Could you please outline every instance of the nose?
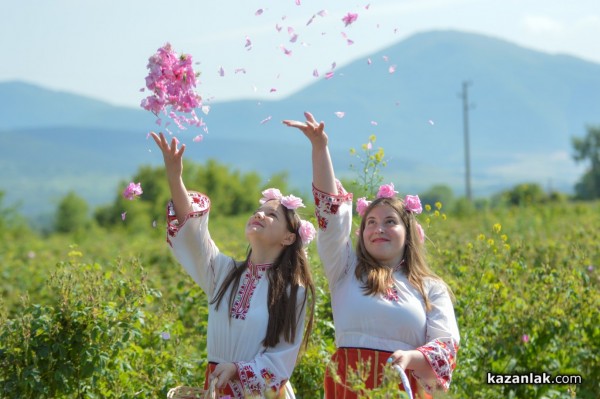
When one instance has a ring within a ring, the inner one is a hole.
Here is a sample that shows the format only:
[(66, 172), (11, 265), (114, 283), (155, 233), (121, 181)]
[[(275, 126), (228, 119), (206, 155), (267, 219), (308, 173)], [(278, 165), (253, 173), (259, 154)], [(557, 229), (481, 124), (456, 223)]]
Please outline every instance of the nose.
[(256, 217), (254, 218), (260, 219), (264, 219), (265, 215), (263, 211), (257, 211), (258, 212), (255, 212), (254, 216)]

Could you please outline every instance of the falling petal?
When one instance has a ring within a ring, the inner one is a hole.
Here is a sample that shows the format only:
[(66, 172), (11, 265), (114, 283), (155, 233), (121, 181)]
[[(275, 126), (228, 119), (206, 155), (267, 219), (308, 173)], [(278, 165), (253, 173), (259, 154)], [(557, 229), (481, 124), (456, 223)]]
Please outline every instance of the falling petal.
[(391, 65), (393, 66), (390, 66), (388, 70), (390, 74), (394, 73), (396, 70), (396, 65)]
[(335, 115), (339, 118), (341, 119), (342, 118), (345, 116), (345, 112), (337, 111), (339, 112), (335, 112)]
[(367, 10), (368, 10), (370, 6), (370, 4), (368, 4), (363, 7)]
[(161, 334), (161, 338), (164, 340), (169, 340), (171, 337), (169, 333), (167, 332), (162, 332)]
[(379, 124), (375, 121), (371, 121), (371, 123), (370, 121), (371, 125), (376, 126)]
[(155, 220), (153, 220), (152, 225), (153, 228), (156, 228), (157, 226), (157, 221)]
[(348, 12), (347, 15), (342, 18), (342, 20), (344, 23), (346, 27), (353, 23), (357, 20), (358, 16), (358, 14)]
[(200, 134), (200, 135), (195, 136), (193, 139), (194, 142), (201, 142), (203, 139), (203, 135)]
[(218, 71), (219, 75), (222, 77), (224, 76), (225, 72), (223, 68), (224, 67), (220, 67)]
[(290, 42), (295, 43), (297, 40), (298, 36), (297, 34), (293, 34), (290, 39)]
[(301, 6), (301, 0), (295, 0), (295, 4), (299, 6), (300, 4)]
[(372, 63), (371, 59), (369, 57), (367, 60), (368, 65), (371, 65)]
[(430, 125), (434, 125), (434, 121), (430, 119), (428, 122)]
[(328, 72), (327, 72), (325, 76), (325, 79), (330, 79), (334, 76), (334, 72), (332, 71)]
[(328, 14), (327, 10), (322, 10), (318, 12), (317, 15), (321, 16), (322, 17), (326, 16)]
[(249, 51), (250, 50), (252, 46), (252, 44), (251, 40), (247, 35), (245, 39), (246, 40), (245, 47), (246, 49), (247, 47)]
[(234, 71), (235, 74), (240, 73), (240, 72), (246, 74), (246, 72), (245, 68), (236, 68)]
[(126, 213), (128, 212), (123, 212), (122, 214), (121, 212), (121, 217), (122, 221), (125, 221), (126, 217)]
[(144, 92), (145, 90), (145, 88), (143, 87), (139, 89), (140, 92)]
[(276, 25), (275, 27), (278, 32), (280, 32), (282, 29), (282, 27), (277, 24)]
[(272, 119), (272, 116), (268, 116), (267, 118), (263, 119), (260, 123), (261, 125), (266, 123)]
[(264, 11), (263, 9), (259, 9), (255, 12), (255, 16), (257, 16), (261, 15)]
[(314, 15), (307, 21), (306, 26), (307, 26), (311, 24), (316, 16), (317, 15)]
[(389, 59), (388, 56), (384, 55), (383, 57), (382, 55), (383, 60), (386, 62), (388, 62)]
[(331, 66), (331, 69), (334, 70), (335, 69), (337, 65), (336, 62), (333, 62)]
[(319, 77), (319, 74), (317, 69), (314, 69), (313, 72), (313, 77)]
[(276, 92), (278, 90), (275, 88), (271, 88), (270, 91), (270, 93)]
[(351, 45), (354, 44), (354, 41), (350, 39), (347, 39), (347, 45)]
[(158, 126), (161, 126), (162, 124), (162, 120), (161, 118), (157, 118), (155, 122)]
[(292, 51), (287, 49), (282, 45), (280, 46), (285, 55), (291, 56), (292, 52)]

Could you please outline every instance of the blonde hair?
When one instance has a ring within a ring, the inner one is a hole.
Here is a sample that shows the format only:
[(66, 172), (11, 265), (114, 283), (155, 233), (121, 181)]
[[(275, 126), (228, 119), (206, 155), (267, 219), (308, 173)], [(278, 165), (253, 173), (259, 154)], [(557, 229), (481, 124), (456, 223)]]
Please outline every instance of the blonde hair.
[(420, 293), (424, 299), (426, 310), (431, 311), (431, 305), (425, 287), (425, 280), (430, 279), (437, 280), (446, 287), (450, 296), (454, 299), (452, 292), (445, 282), (431, 270), (426, 260), (426, 249), (420, 238), (420, 233), (417, 226), (417, 222), (413, 213), (406, 211), (403, 201), (396, 197), (389, 198), (378, 198), (372, 201), (366, 209), (360, 224), (358, 239), (356, 244), (357, 264), (355, 270), (355, 275), (358, 280), (364, 282), (363, 291), (365, 295), (385, 294), (392, 280), (393, 268), (382, 265), (370, 255), (365, 246), (363, 235), (366, 220), (370, 212), (377, 206), (387, 205), (396, 211), (406, 229), (405, 247), (402, 261), (407, 279)]

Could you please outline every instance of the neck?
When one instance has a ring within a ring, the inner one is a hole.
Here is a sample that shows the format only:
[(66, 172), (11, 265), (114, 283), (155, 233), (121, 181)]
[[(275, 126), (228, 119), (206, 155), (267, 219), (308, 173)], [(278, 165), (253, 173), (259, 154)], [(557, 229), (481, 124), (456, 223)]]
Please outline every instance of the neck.
[(249, 261), (255, 265), (266, 264), (273, 264), (279, 256), (281, 252), (280, 248), (273, 249), (273, 248), (269, 249), (259, 248), (252, 247), (252, 251)]

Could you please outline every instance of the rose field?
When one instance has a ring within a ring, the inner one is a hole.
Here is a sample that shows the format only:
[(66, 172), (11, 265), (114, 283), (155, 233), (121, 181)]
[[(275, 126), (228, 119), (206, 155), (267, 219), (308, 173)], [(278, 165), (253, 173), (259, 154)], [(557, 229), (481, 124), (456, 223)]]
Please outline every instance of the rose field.
[[(205, 337), (207, 318), (206, 297), (173, 258), (166, 243), (164, 216), (157, 216), (154, 229), (152, 219), (164, 209), (164, 197), (154, 203), (133, 202), (119, 205), (128, 207), (127, 219), (116, 224), (107, 228), (92, 222), (75, 231), (46, 233), (33, 232), (13, 210), (0, 206), (0, 384), (0, 396), (4, 398), (166, 398), (167, 390), (178, 385), (202, 386), (206, 361)], [(600, 391), (600, 202), (554, 201), (448, 212), (442, 203), (427, 204), (419, 219), (427, 235), (428, 256), (433, 269), (450, 284), (456, 297), (455, 309), (461, 335), (461, 344), (450, 390), (435, 397), (463, 398), (597, 398)], [(328, 358), (334, 350), (333, 327), (327, 286), (314, 242), (308, 250), (317, 287), (315, 329), (291, 379), (298, 398), (322, 398), (322, 381)], [(222, 251), (239, 258), (245, 256), (246, 244), (242, 231), (249, 212), (222, 216), (217, 213), (226, 206), (215, 201), (210, 225), (213, 238)], [(564, 384), (490, 384), (487, 374), (502, 375), (545, 374), (577, 377)], [(392, 384), (364, 395), (371, 398), (397, 397)], [(303, 215), (308, 218), (313, 212), (305, 208)], [(143, 196), (153, 189), (146, 184)], [(357, 375), (356, 387), (362, 384)]]

